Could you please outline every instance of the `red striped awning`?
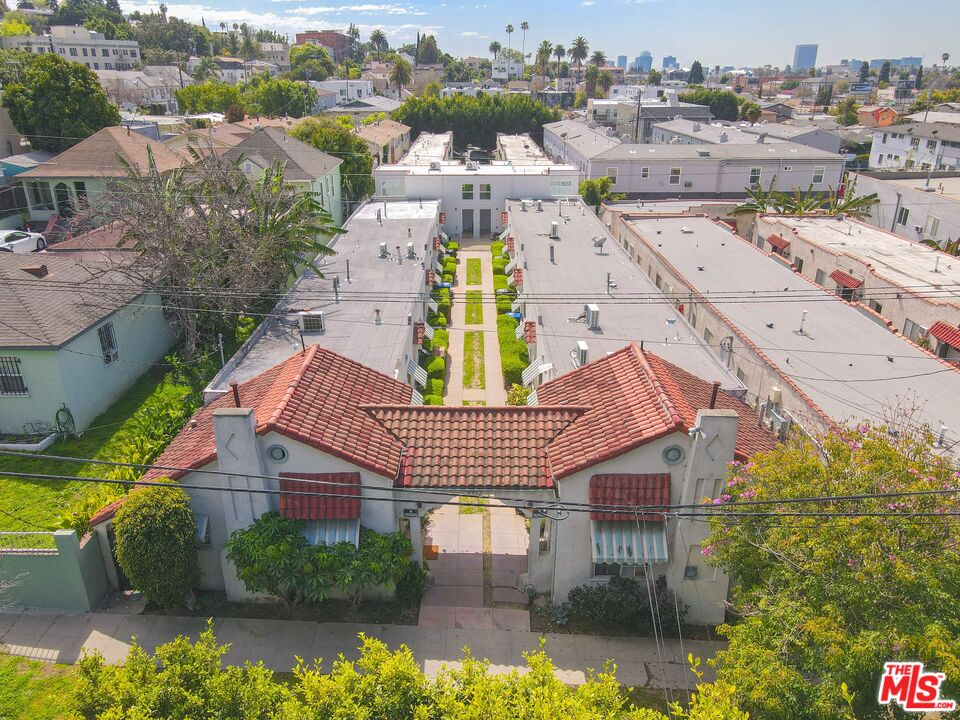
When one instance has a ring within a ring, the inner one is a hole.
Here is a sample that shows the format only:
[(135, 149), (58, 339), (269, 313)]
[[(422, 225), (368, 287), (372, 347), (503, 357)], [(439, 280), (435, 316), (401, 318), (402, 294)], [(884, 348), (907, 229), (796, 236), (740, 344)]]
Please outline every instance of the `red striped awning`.
[(432, 287), (435, 283), (435, 271), (431, 269), (432, 270), (427, 270), (426, 277), (426, 285)]
[(850, 289), (855, 289), (861, 287), (864, 281), (849, 274), (841, 270), (838, 269), (833, 271), (829, 277), (840, 285)]
[(960, 349), (960, 328), (948, 324), (942, 321), (937, 321), (929, 330), (929, 334), (938, 340), (954, 348)]
[(767, 237), (767, 242), (773, 247), (777, 249), (782, 251), (789, 247), (789, 240), (779, 235), (771, 235)]
[[(360, 475), (357, 471), (346, 473), (281, 473), (279, 482), (280, 488), (280, 513), (286, 517), (303, 520), (351, 520), (360, 518)], [(304, 480), (321, 482), (300, 482)], [(285, 494), (293, 492), (302, 494)]]
[(523, 272), (522, 268), (515, 268), (513, 272), (513, 277), (515, 286), (522, 286), (523, 282)]
[(425, 326), (424, 322), (418, 322), (414, 324), (414, 344), (421, 347), (424, 343), (425, 335)]

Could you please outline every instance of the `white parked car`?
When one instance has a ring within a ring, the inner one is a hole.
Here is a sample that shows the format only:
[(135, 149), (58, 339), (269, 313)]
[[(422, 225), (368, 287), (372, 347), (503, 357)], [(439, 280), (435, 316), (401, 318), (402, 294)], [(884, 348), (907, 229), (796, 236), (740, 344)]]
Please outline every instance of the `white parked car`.
[(4, 231), (0, 231), (0, 251), (12, 252), (20, 254), (24, 254), (38, 250), (43, 250), (47, 244), (43, 235), (39, 233), (19, 230), (8, 230)]

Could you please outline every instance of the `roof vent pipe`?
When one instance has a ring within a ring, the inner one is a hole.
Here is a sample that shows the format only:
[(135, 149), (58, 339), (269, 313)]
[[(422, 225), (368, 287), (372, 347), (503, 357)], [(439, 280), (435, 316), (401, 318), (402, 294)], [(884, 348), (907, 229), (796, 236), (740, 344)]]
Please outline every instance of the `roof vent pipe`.
[(718, 395), (720, 387), (720, 383), (718, 381), (714, 381), (712, 387), (711, 395), (709, 405), (709, 409), (714, 409)]
[(238, 382), (235, 381), (230, 383), (230, 386), (232, 390), (235, 406), (237, 408), (241, 408), (239, 390), (238, 386)]

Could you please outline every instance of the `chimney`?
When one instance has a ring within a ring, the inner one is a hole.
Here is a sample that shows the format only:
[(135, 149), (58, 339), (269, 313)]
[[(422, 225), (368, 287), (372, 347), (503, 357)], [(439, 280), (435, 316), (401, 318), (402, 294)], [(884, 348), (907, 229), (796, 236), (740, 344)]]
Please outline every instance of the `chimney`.
[(239, 391), (238, 382), (235, 381), (230, 383), (231, 388), (234, 400), (234, 405), (237, 409), (241, 407)]
[(709, 405), (709, 409), (715, 409), (718, 393), (720, 389), (720, 384), (718, 381), (714, 381), (712, 387), (711, 395)]

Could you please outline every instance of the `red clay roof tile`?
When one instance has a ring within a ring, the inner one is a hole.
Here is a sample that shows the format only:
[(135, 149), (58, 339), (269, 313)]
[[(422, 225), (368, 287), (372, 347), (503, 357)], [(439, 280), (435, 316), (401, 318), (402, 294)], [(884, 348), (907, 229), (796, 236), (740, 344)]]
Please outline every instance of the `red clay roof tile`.
[(771, 246), (776, 248), (782, 251), (786, 249), (790, 244), (789, 240), (779, 235), (774, 234), (767, 237), (767, 241)]
[(524, 340), (526, 344), (535, 344), (537, 335), (536, 326), (537, 328), (536, 321), (528, 320), (524, 322)]
[[(360, 490), (361, 473), (355, 472), (345, 473), (280, 473), (280, 513), (286, 517), (303, 520), (350, 520), (359, 518), (361, 509)], [(321, 481), (324, 485), (301, 481)], [(285, 494), (292, 493), (315, 493), (317, 494)]]
[(942, 321), (937, 321), (929, 330), (929, 334), (938, 340), (947, 344), (954, 348), (960, 349), (960, 329)]
[[(671, 477), (669, 473), (653, 473), (651, 474), (598, 474), (591, 477), (589, 487), (589, 501), (591, 505), (601, 505), (634, 507), (639, 505), (646, 506), (667, 506), (670, 502), (670, 487)], [(636, 515), (611, 511), (590, 511), (591, 520), (612, 521), (663, 521), (663, 514), (647, 513)]]

